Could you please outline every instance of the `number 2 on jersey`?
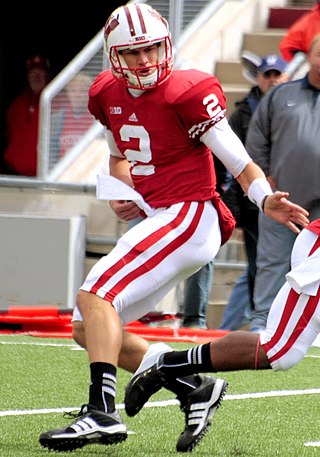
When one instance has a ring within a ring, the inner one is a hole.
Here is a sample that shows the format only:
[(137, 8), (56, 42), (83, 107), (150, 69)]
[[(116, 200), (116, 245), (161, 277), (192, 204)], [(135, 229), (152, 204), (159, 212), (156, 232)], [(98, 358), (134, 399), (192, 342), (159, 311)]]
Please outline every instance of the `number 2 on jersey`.
[(127, 159), (130, 163), (132, 167), (132, 175), (141, 175), (145, 176), (149, 175), (154, 174), (154, 165), (136, 165), (137, 162), (147, 163), (151, 162), (152, 156), (150, 145), (150, 139), (149, 135), (147, 131), (143, 126), (123, 125), (120, 130), (120, 134), (122, 141), (130, 142), (130, 139), (135, 138), (139, 140), (139, 150), (126, 149), (124, 153)]

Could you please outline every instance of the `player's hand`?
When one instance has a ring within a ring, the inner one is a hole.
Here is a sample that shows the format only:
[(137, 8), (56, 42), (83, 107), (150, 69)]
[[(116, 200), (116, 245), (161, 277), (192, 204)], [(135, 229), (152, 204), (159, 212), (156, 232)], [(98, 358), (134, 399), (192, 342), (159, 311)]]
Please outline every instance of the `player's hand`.
[(271, 218), (276, 221), (285, 225), (293, 231), (293, 232), (298, 234), (300, 231), (299, 226), (303, 228), (307, 226), (310, 222), (308, 218), (309, 214), (307, 210), (298, 205), (291, 202), (287, 199), (290, 193), (277, 191), (273, 194), (268, 196), (267, 197), (264, 204), (264, 213)]
[(131, 201), (119, 200), (113, 200), (109, 202), (111, 208), (119, 219), (123, 221), (127, 222), (139, 216), (140, 212), (140, 208), (135, 203)]

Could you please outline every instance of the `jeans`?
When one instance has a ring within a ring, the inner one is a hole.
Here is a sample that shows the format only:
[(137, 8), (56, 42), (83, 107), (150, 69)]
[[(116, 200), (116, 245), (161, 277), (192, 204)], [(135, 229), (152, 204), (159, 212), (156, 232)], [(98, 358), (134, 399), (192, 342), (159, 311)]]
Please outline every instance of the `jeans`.
[(183, 327), (188, 327), (207, 328), (207, 323), (206, 316), (213, 278), (214, 262), (212, 261), (205, 265), (197, 272), (188, 278), (185, 282), (184, 300), (182, 306), (183, 319), (182, 324)]
[(243, 228), (243, 232), (245, 248), (248, 263), (245, 269), (238, 278), (232, 290), (227, 304), (225, 308), (219, 328), (222, 330), (237, 330), (248, 322), (253, 309), (255, 307), (253, 298), (255, 277), (256, 275), (256, 255), (258, 235), (258, 211), (250, 211), (246, 219), (246, 223)]
[(258, 230), (258, 214), (256, 218), (251, 218), (250, 222), (248, 222), (247, 226), (243, 228), (243, 232), (245, 248), (248, 263), (247, 268), (247, 277), (249, 292), (249, 300), (251, 309), (254, 309), (254, 302), (253, 297), (254, 291), (254, 287), (256, 272), (256, 254), (257, 250)]
[(239, 277), (235, 285), (232, 290), (227, 304), (225, 308), (219, 328), (221, 330), (237, 330), (243, 326), (244, 324), (248, 322), (250, 311), (251, 313), (251, 303), (249, 289), (249, 266), (246, 267)]

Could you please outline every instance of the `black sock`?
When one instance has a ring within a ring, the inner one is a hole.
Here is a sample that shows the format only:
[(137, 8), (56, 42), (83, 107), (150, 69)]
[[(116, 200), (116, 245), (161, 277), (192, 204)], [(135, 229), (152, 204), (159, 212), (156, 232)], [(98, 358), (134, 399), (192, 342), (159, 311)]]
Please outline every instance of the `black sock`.
[(171, 378), (179, 378), (198, 373), (209, 372), (213, 372), (213, 369), (210, 356), (210, 343), (206, 343), (195, 347), (185, 351), (173, 351), (162, 354), (159, 359), (157, 365), (160, 370), (167, 376)]
[(115, 411), (116, 382), (116, 367), (108, 363), (99, 362), (95, 362), (90, 365), (91, 381), (89, 392), (89, 404), (94, 406), (100, 410), (111, 413)]
[(164, 387), (172, 392), (177, 395), (177, 397), (180, 401), (196, 389), (200, 385), (201, 381), (198, 375), (192, 375), (176, 378), (168, 377), (164, 385)]

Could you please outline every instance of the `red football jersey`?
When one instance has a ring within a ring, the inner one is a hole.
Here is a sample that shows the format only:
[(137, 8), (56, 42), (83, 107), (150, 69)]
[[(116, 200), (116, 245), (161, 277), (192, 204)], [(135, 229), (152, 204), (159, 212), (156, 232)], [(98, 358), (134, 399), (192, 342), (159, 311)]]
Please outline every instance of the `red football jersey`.
[(113, 76), (109, 69), (98, 76), (89, 90), (89, 111), (112, 132), (119, 150), (131, 164), (131, 175), (135, 188), (153, 208), (168, 206), (183, 201), (205, 201), (213, 198), (216, 182), (212, 153), (200, 140), (201, 134), (225, 117), (226, 101), (218, 79), (208, 74), (195, 70), (174, 70), (169, 79), (155, 89), (144, 91), (137, 99), (129, 94), (124, 84)]

